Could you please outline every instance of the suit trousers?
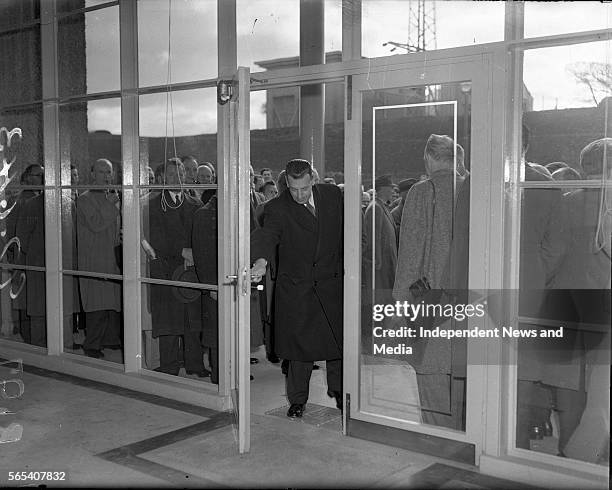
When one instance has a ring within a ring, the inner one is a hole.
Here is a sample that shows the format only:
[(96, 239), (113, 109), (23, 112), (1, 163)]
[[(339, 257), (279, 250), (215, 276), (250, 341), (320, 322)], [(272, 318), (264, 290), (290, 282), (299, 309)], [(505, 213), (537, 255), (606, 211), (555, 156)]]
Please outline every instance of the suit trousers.
[[(290, 360), (286, 382), (286, 390), (289, 403), (294, 404), (304, 404), (307, 402), (309, 393), (309, 384), (314, 361), (304, 361)], [(337, 391), (342, 393), (342, 359), (334, 359), (332, 360), (326, 360), (327, 382), (329, 391)]]
[(204, 366), (203, 361), (203, 354), (200, 339), (200, 331), (195, 331), (185, 330), (184, 335), (159, 335), (159, 341), (160, 363), (159, 371), (174, 375), (178, 375), (180, 368), (180, 351), (181, 347), (180, 343), (181, 337), (183, 337), (184, 361), (186, 371), (198, 372), (203, 370)]
[(120, 331), (121, 320), (120, 313), (114, 310), (102, 310), (100, 311), (86, 312), (86, 321), (87, 325), (86, 336), (83, 345), (83, 350), (101, 350), (104, 346), (111, 345), (122, 345), (122, 341)]

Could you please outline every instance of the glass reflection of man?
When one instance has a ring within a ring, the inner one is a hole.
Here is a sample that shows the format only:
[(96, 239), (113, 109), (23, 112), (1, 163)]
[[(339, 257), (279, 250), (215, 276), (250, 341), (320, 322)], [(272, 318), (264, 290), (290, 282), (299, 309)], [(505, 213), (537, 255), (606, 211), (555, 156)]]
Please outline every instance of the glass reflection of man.
[[(93, 184), (100, 187), (86, 191), (76, 200), (77, 213), (78, 261), (78, 270), (111, 274), (120, 274), (115, 247), (120, 246), (119, 235), (120, 200), (118, 193), (107, 188), (113, 181), (114, 174), (111, 162), (106, 159), (97, 159), (92, 166), (91, 179)], [(102, 352), (103, 347), (120, 348), (122, 343), (120, 330), (121, 294), (121, 287), (119, 283), (111, 280), (81, 277), (79, 281), (83, 311), (85, 311), (87, 330), (83, 346), (86, 356), (97, 358), (105, 357)]]

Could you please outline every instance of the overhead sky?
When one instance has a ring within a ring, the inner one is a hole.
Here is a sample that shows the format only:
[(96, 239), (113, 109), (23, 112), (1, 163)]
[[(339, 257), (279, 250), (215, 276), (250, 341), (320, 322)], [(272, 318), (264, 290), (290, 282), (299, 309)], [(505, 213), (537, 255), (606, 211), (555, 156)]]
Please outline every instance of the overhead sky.
[[(169, 0), (140, 0), (138, 4), (139, 30), (139, 76), (141, 86), (162, 85), (166, 83), (215, 78), (217, 73), (217, 0), (172, 0), (170, 20), (168, 13)], [(608, 41), (566, 47), (531, 50), (525, 53), (524, 81), (534, 100), (534, 110), (590, 106), (594, 104), (587, 87), (576, 83), (568, 69), (576, 62), (610, 62), (612, 44)], [(237, 0), (238, 63), (255, 71), (262, 70), (255, 63), (259, 61), (299, 55), (299, 0)], [(505, 2), (432, 1), (426, 4), (431, 14), (435, 4), (435, 44), (430, 32), (427, 36), (427, 49), (443, 48), (503, 40)], [(146, 136), (162, 136), (173, 129), (176, 136), (216, 132), (215, 90), (174, 93), (171, 108), (165, 95), (141, 97), (141, 135)], [(525, 35), (529, 37), (612, 27), (612, 4), (595, 2), (525, 2)], [(87, 13), (86, 25), (87, 82), (90, 92), (119, 89), (119, 51), (118, 6)], [(391, 53), (392, 45), (383, 46), (384, 42), (408, 43), (409, 37), (410, 0), (363, 0), (363, 55), (369, 57), (403, 54), (407, 51), (399, 47)], [(89, 130), (108, 130), (117, 135), (121, 132), (119, 104), (110, 101), (105, 104), (91, 103), (89, 107)], [(325, 0), (325, 51), (341, 50), (341, 0)], [(265, 92), (252, 93), (251, 128), (265, 128)], [(171, 35), (170, 51), (168, 47), (169, 19)]]

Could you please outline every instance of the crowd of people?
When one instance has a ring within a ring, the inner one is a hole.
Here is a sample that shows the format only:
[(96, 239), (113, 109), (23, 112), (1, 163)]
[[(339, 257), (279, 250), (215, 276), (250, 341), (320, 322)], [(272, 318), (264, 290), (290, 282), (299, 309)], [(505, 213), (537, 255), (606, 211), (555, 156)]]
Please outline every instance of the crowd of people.
[[(571, 322), (563, 342), (544, 354), (537, 342), (520, 341), (518, 355), (517, 447), (530, 449), (530, 440), (549, 430), (552, 412), (558, 417), (559, 455), (599, 462), (609, 431), (609, 360), (610, 288), (611, 193), (597, 186), (578, 188), (541, 184), (544, 188), (527, 187), (522, 194), (520, 265), (520, 315), (536, 324), (552, 320)], [(251, 294), (251, 350), (265, 345), (267, 361), (280, 365), (287, 379), (290, 417), (301, 417), (307, 405), (309, 379), (317, 361), (327, 361), (328, 394), (342, 411), (343, 184), (330, 175), (321, 179), (309, 161), (294, 158), (275, 178), (272, 169), (251, 170), (250, 219), (253, 281), (265, 281), (266, 287)], [(371, 305), (411, 302), (467, 301), (468, 284), (470, 173), (464, 165), (464, 149), (448, 136), (432, 134), (424, 144), (424, 176), (394, 182), (391, 175), (375, 176), (372, 189), (362, 192), (362, 341), (365, 353), (371, 353)], [(217, 285), (217, 210), (216, 171), (213, 163), (199, 163), (194, 156), (183, 156), (144, 169), (141, 242), (147, 278)], [(153, 337), (159, 341), (159, 365), (155, 370), (175, 376), (184, 373), (218, 382), (218, 300), (216, 291), (149, 283), (147, 301)], [(63, 268), (112, 275), (122, 274), (121, 195), (111, 187), (116, 183), (114, 165), (104, 157), (91, 163), (89, 189), (74, 188), (62, 205)], [(465, 431), (466, 340), (422, 339), (408, 361), (416, 372), (422, 422)], [(100, 359), (105, 348), (122, 349), (123, 341), (121, 282), (112, 278), (64, 275), (64, 346), (75, 349), (73, 333), (84, 330), (83, 354)], [(44, 195), (36, 186), (43, 186), (44, 168), (30, 164), (20, 177), (25, 189), (15, 196), (3, 239), (18, 238), (21, 247), (10, 248), (9, 262), (44, 267)], [(578, 162), (523, 163), (525, 182), (543, 183), (609, 179), (612, 171), (612, 139), (604, 137), (583, 147)], [(25, 342), (45, 346), (45, 272), (26, 270), (24, 290), (12, 299), (16, 331)], [(71, 167), (72, 185), (80, 184), (78, 168)], [(529, 129), (524, 127), (523, 157), (528, 149)], [(608, 325), (603, 330), (584, 325)]]

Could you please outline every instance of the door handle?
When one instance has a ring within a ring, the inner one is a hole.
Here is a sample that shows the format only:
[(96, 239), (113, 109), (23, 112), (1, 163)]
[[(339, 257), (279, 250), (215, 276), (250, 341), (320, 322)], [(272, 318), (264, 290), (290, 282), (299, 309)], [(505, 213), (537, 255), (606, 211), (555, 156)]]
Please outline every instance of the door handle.
[[(238, 275), (236, 274), (229, 274), (231, 275), (226, 275), (226, 279), (228, 279), (230, 285), (237, 285), (238, 279)], [(253, 288), (260, 291), (264, 290), (264, 286), (261, 284), (256, 284), (258, 285), (251, 284), (251, 288)], [(247, 295), (246, 294), (246, 286), (243, 290), (243, 294)], [(244, 275), (245, 281), (246, 279), (246, 272)]]

